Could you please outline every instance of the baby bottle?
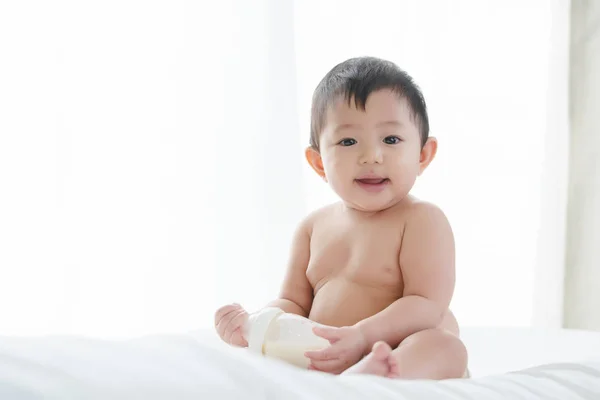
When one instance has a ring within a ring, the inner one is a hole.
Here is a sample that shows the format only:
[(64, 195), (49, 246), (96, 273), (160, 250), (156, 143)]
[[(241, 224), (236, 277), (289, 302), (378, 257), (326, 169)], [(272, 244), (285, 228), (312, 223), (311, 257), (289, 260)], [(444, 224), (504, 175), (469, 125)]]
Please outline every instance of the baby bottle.
[(244, 331), (249, 350), (255, 353), (262, 354), (267, 357), (276, 358), (301, 368), (308, 368), (310, 360), (303, 354), (307, 351), (319, 350), (329, 346), (329, 341), (314, 334), (312, 330), (317, 324), (304, 317), (295, 314), (287, 313), (278, 308), (269, 307), (250, 315), (249, 319)]

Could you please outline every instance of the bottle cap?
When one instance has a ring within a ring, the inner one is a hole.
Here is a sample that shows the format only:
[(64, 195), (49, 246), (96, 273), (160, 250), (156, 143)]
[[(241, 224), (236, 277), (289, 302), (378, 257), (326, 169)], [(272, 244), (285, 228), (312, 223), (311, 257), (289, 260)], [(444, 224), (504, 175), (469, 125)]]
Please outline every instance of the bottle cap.
[(262, 354), (264, 339), (271, 322), (280, 315), (284, 313), (284, 311), (275, 307), (266, 307), (259, 311), (250, 315), (247, 330), (248, 334), (247, 336), (248, 348), (250, 351)]

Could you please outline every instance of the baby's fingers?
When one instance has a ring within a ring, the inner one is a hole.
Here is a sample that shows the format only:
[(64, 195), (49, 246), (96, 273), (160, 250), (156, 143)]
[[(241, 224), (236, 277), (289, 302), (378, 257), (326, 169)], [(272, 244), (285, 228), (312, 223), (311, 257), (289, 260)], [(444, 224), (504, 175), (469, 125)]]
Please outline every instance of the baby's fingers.
[(242, 333), (242, 329), (241, 327), (236, 330), (233, 333), (229, 342), (232, 345), (240, 347), (246, 347), (249, 345), (248, 344)]
[(218, 326), (219, 322), (228, 314), (232, 312), (241, 308), (242, 307), (238, 304), (229, 304), (218, 309), (216, 313), (215, 314), (214, 322), (215, 326)]
[(241, 336), (244, 325), (248, 319), (248, 313), (243, 309), (231, 314), (233, 316), (230, 321), (228, 325), (226, 326), (225, 331), (224, 340), (228, 343), (233, 344), (232, 340), (233, 336), (236, 332)]
[(309, 369), (325, 372), (329, 373), (338, 374), (342, 372), (346, 369), (345, 364), (342, 360), (336, 359), (332, 359), (334, 360), (314, 361), (310, 364)]
[(334, 327), (316, 326), (313, 328), (313, 332), (317, 335), (327, 340), (331, 343), (334, 343), (338, 341), (342, 338), (342, 333), (343, 333), (342, 329)]
[(339, 352), (338, 348), (335, 346), (331, 346), (321, 350), (309, 351), (305, 352), (305, 356), (310, 359), (314, 361), (316, 360), (319, 361), (329, 360), (338, 358)]
[(245, 311), (237, 309), (235, 309), (230, 311), (221, 318), (217, 325), (217, 330), (220, 336), (225, 340), (228, 332), (230, 336), (230, 333), (229, 329), (234, 330), (230, 328), (230, 324), (233, 319), (238, 315)]

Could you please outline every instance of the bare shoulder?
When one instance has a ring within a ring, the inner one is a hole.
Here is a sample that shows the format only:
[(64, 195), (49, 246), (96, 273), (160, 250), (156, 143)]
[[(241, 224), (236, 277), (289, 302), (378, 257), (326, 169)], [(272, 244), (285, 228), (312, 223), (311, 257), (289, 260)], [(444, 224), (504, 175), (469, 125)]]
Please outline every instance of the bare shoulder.
[(304, 219), (303, 224), (305, 224), (311, 228), (311, 230), (316, 226), (333, 218), (341, 208), (341, 202), (334, 203), (328, 204), (310, 212)]
[(304, 217), (304, 219), (300, 222), (299, 229), (308, 233), (309, 236), (311, 236), (314, 229), (323, 223), (331, 219), (336, 212), (340, 207), (341, 202), (326, 205), (312, 211)]
[(404, 209), (404, 215), (405, 219), (408, 224), (421, 223), (433, 224), (433, 226), (437, 225), (441, 228), (450, 227), (448, 219), (446, 215), (440, 207), (433, 203), (412, 197), (406, 202)]
[(404, 265), (413, 265), (422, 264), (416, 260), (428, 260), (437, 255), (441, 257), (440, 260), (447, 260), (440, 264), (453, 264), (454, 256), (454, 235), (448, 219), (446, 215), (440, 207), (430, 202), (413, 198), (405, 205), (403, 233), (401, 249), (401, 258), (405, 261), (411, 260)]

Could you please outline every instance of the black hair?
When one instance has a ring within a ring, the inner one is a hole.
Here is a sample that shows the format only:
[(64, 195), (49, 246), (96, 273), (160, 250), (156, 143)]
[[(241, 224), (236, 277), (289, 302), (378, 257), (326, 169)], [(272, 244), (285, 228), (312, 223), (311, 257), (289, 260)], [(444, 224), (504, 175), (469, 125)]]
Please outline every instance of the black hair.
[(314, 91), (312, 101), (310, 143), (311, 147), (318, 151), (320, 134), (326, 123), (325, 119), (329, 106), (341, 96), (350, 103), (353, 99), (357, 108), (364, 110), (367, 99), (371, 93), (384, 89), (389, 89), (398, 94), (399, 97), (407, 100), (411, 114), (419, 129), (422, 147), (427, 142), (429, 134), (429, 124), (426, 104), (420, 89), (413, 81), (412, 77), (392, 62), (374, 57), (358, 57), (349, 59), (332, 68), (323, 78)]

